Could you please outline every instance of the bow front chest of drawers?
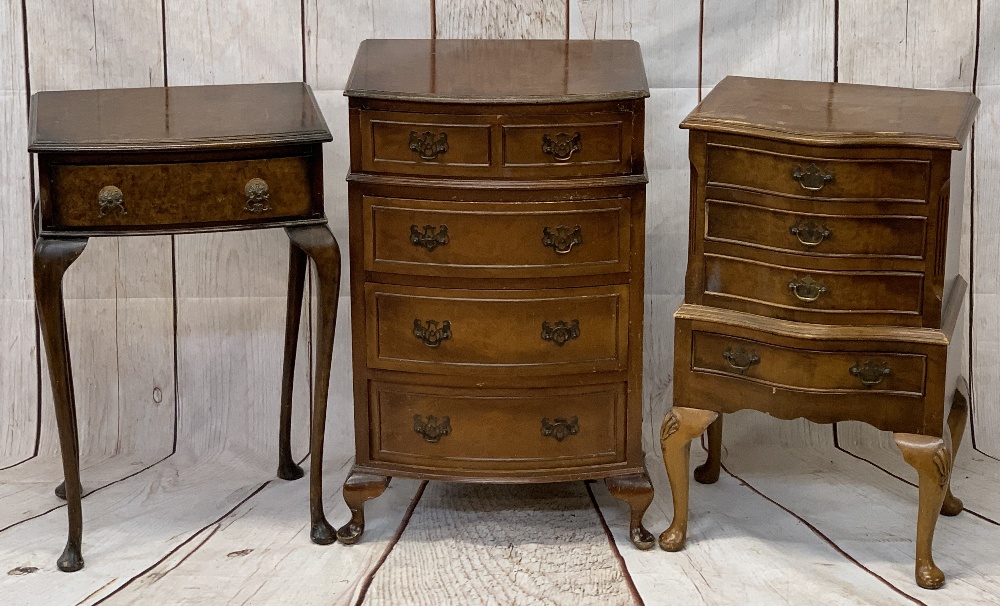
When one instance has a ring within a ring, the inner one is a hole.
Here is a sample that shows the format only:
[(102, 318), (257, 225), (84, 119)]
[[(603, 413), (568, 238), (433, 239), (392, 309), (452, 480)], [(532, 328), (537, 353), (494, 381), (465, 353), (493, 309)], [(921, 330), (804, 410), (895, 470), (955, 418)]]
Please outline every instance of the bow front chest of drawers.
[(659, 539), (663, 549), (682, 549), (687, 528), (689, 441), (709, 427), (709, 460), (694, 473), (697, 480), (709, 484), (719, 477), (722, 413), (751, 408), (785, 419), (803, 417), (821, 424), (855, 419), (894, 433), (905, 460), (920, 472), (915, 578), (922, 587), (939, 587), (945, 579), (931, 558), (931, 541), (938, 512), (955, 516), (963, 506), (949, 491), (952, 456), (965, 428), (966, 400), (959, 378), (963, 330), (956, 330), (967, 286), (958, 271), (965, 176), (963, 146), (979, 103), (972, 94), (852, 85), (729, 77), (723, 80), (680, 125), (690, 130), (691, 189), (690, 233), (685, 302), (675, 314), (675, 369), (674, 408), (662, 425), (661, 440), (673, 493), (675, 518)]
[(349, 97), (351, 168), (348, 176), (356, 445), (356, 464), (343, 489), (353, 519), (337, 532), (341, 542), (356, 543), (364, 529), (364, 502), (381, 494), (392, 476), (479, 482), (543, 482), (605, 478), (611, 492), (631, 505), (631, 541), (643, 549), (655, 543), (640, 521), (653, 495), (641, 449), (641, 406), (645, 175), (643, 152), (644, 99), (648, 92), (638, 44), (628, 41), (369, 40), (361, 44), (345, 94)]

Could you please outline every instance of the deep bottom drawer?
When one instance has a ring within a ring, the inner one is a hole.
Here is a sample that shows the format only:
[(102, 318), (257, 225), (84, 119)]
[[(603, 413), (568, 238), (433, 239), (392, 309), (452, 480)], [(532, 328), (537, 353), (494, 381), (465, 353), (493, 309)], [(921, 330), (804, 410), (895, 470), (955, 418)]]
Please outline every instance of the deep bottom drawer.
[(566, 388), (507, 390), (482, 390), (402, 385), (373, 382), (370, 388), (371, 458), (376, 461), (447, 470), (549, 470), (625, 462), (626, 454), (626, 384), (595, 385)]

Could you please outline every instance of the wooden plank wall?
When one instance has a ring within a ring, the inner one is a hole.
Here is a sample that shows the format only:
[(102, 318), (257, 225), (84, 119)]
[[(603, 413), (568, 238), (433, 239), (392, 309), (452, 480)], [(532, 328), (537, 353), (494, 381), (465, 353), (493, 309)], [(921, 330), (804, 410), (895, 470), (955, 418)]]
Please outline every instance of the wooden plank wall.
[[(973, 90), (984, 100), (972, 144), (967, 235), (974, 262), (965, 266), (972, 288), (968, 370), (973, 390), (974, 442), (982, 452), (1000, 457), (1000, 367), (995, 361), (1000, 340), (1000, 240), (995, 237), (1000, 221), (994, 200), (1000, 192), (1000, 57), (997, 16), (1000, 0), (850, 0), (729, 2), (725, 0), (304, 0), (189, 0), (185, 2), (82, 0), (4, 0), (0, 8), (0, 246), (0, 468), (56, 452), (48, 382), (37, 337), (30, 273), (32, 162), (25, 150), (28, 96), (35, 90), (303, 80), (312, 85), (335, 136), (326, 149), (327, 210), (337, 238), (346, 244), (346, 104), (342, 93), (357, 43), (368, 37), (631, 38), (641, 42), (652, 93), (647, 106), (647, 155), (651, 180), (648, 197), (645, 414), (647, 450), (655, 452), (657, 426), (669, 406), (672, 383), (672, 314), (682, 297), (688, 198), (686, 136), (675, 125), (725, 74), (735, 74)], [(150, 464), (178, 451), (203, 456), (248, 452), (273, 456), (276, 440), (287, 244), (280, 230), (231, 234), (95, 239), (67, 276), (70, 341), (74, 358), (85, 460), (94, 463), (121, 455), (133, 462)], [(329, 427), (332, 458), (350, 455), (352, 441), (347, 304), (342, 302)], [(811, 442), (829, 436), (829, 430), (802, 422), (776, 423), (756, 415), (740, 415), (729, 433), (784, 443)], [(312, 321), (308, 318), (297, 373), (295, 448), (304, 456)], [(874, 433), (858, 433), (856, 440), (878, 439)]]

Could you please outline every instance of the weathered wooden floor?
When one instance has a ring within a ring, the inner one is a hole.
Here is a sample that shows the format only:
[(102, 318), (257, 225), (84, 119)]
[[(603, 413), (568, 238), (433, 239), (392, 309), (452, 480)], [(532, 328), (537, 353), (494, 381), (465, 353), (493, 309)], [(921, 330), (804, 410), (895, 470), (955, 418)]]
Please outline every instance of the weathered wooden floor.
[[(51, 491), (62, 475), (55, 457), (38, 457), (0, 472), (0, 605), (144, 604), (448, 604), (608, 604), (642, 600), (646, 604), (994, 604), (1000, 602), (1000, 462), (965, 445), (958, 458), (953, 487), (968, 509), (956, 518), (941, 518), (935, 542), (936, 560), (949, 577), (945, 587), (935, 592), (918, 589), (911, 579), (917, 495), (914, 472), (875, 433), (835, 445), (831, 431), (829, 442), (789, 449), (736, 438), (726, 445), (723, 475), (715, 486), (692, 485), (692, 520), (687, 548), (681, 553), (638, 552), (625, 540), (628, 511), (597, 482), (544, 489), (519, 487), (455, 488), (396, 479), (382, 497), (369, 503), (367, 535), (359, 545), (318, 547), (308, 540), (307, 481), (287, 482), (273, 478), (273, 462), (253, 455), (218, 454), (201, 460), (178, 453), (156, 462), (115, 457), (88, 465), (85, 471), (85, 570), (70, 575), (54, 568), (65, 537), (65, 509)], [(339, 490), (351, 462), (335, 447), (326, 474), (328, 515), (337, 526), (349, 517)], [(658, 494), (644, 521), (654, 533), (664, 530), (671, 514), (670, 495), (661, 461), (651, 453), (648, 463)], [(620, 560), (600, 523), (603, 517), (615, 539)]]

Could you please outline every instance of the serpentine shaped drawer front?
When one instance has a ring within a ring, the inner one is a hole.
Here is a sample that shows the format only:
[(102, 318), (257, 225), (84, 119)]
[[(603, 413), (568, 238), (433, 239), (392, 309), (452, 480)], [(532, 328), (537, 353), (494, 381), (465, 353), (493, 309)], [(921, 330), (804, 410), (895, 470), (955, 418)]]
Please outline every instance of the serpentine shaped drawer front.
[(710, 143), (707, 148), (707, 183), (712, 186), (729, 186), (798, 197), (815, 198), (870, 200), (896, 200), (923, 203), (927, 201), (931, 162), (921, 159), (906, 159), (902, 157), (884, 159), (829, 157), (829, 153), (822, 149), (788, 145), (781, 148), (791, 150), (787, 153), (734, 144)]
[(878, 324), (920, 326), (924, 275), (910, 272), (844, 271), (821, 271), (753, 262), (730, 257), (705, 254), (704, 258), (706, 282), (704, 293), (705, 301), (714, 306), (790, 320), (834, 324), (849, 324), (866, 323), (872, 318), (879, 318)]
[(790, 348), (713, 333), (694, 331), (692, 335), (691, 369), (696, 372), (733, 376), (748, 381), (789, 389), (835, 393), (866, 392), (891, 392), (906, 395), (923, 396), (925, 387), (926, 355), (879, 351), (825, 351), (814, 349), (815, 343), (799, 348)]
[(621, 198), (564, 202), (520, 202), (512, 203), (456, 202), (364, 196), (365, 270), (392, 273), (461, 277), (544, 277), (628, 272), (629, 267), (630, 237), (630, 198)]
[(882, 258), (923, 259), (925, 255), (927, 219), (921, 216), (877, 216), (798, 213), (725, 200), (708, 198), (706, 202), (706, 242), (734, 243), (762, 249), (821, 257)]
[(306, 156), (285, 158), (194, 163), (115, 165), (52, 165), (50, 169), (50, 191), (53, 223), (46, 228), (151, 228), (177, 224), (250, 223), (286, 218), (304, 217), (310, 215), (312, 199), (311, 159)]
[(370, 396), (372, 457), (379, 461), (452, 470), (538, 470), (624, 462), (626, 397), (624, 384), (597, 385), (566, 388), (541, 388), (526, 390), (492, 390), (447, 388), (390, 384), (372, 382)]
[(449, 290), (369, 283), (365, 285), (369, 367), (414, 372), (507, 375), (514, 369), (519, 374), (543, 374), (621, 370), (627, 366), (628, 327), (628, 285), (549, 290)]
[(487, 116), (473, 116), (374, 111), (361, 111), (361, 164), (364, 171), (434, 176), (484, 176), (492, 173), (492, 123), (496, 120)]
[(525, 169), (541, 170), (554, 177), (562, 175), (571, 176), (627, 173), (631, 171), (631, 137), (632, 113), (623, 112), (573, 115), (554, 115), (542, 117), (506, 117), (501, 127), (503, 144), (503, 166), (506, 174), (512, 174)]

